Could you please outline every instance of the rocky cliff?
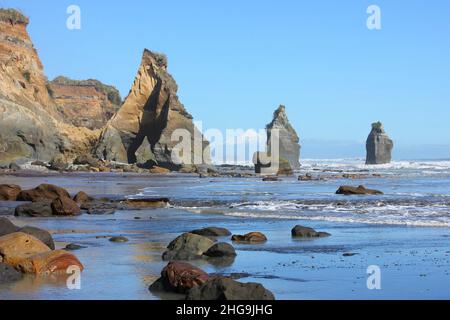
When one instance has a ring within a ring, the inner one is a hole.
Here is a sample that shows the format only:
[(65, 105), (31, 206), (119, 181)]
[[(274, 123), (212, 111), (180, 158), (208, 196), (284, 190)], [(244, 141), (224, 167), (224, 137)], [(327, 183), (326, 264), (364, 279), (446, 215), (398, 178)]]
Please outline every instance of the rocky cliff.
[(383, 164), (390, 163), (392, 156), (391, 154), (393, 149), (394, 143), (389, 137), (384, 130), (383, 124), (380, 122), (372, 124), (372, 129), (369, 135), (367, 140), (366, 147), (367, 151), (366, 164), (370, 165), (375, 164)]
[[(278, 168), (277, 174), (290, 174), (294, 170), (300, 169), (300, 151), (301, 147), (299, 143), (300, 140), (295, 130), (290, 123), (287, 117), (285, 106), (282, 105), (274, 112), (273, 121), (266, 126), (267, 136), (267, 148), (266, 152), (259, 152), (254, 155), (254, 160), (256, 173), (265, 173), (270, 174), (274, 164)], [(273, 138), (278, 138), (279, 158), (274, 161), (276, 163), (264, 163), (261, 159), (268, 157), (273, 158), (271, 140), (276, 131), (276, 136)]]
[(121, 104), (121, 98), (117, 89), (111, 86), (106, 85), (94, 79), (79, 81), (69, 79), (61, 76), (56, 78), (47, 85), (50, 94), (57, 106), (59, 111), (69, 123), (77, 127), (85, 127), (91, 129), (99, 129), (103, 128), (116, 112), (119, 108)]
[[(178, 88), (176, 82), (167, 71), (167, 58), (163, 55), (145, 50), (134, 82), (130, 91), (121, 108), (109, 122), (103, 131), (96, 152), (97, 156), (104, 159), (127, 163), (153, 164), (173, 170), (183, 167), (177, 162), (182, 162), (187, 165), (193, 164), (209, 163), (209, 143), (203, 140), (202, 135), (194, 125), (192, 117), (180, 102), (177, 93)], [(172, 141), (172, 134), (178, 129), (184, 129), (190, 135), (188, 142), (192, 149), (184, 151), (190, 153), (184, 155), (189, 161), (184, 161), (172, 158), (172, 152), (179, 141)], [(202, 156), (205, 150), (206, 157)]]
[(55, 103), (49, 93), (46, 84), (47, 80), (44, 73), (42, 64), (27, 32), (28, 18), (15, 10), (7, 9), (0, 9), (0, 163), (7, 163), (13, 161), (23, 161), (36, 159), (47, 161), (57, 154), (65, 154), (69, 157), (73, 154), (86, 152), (91, 148), (98, 134), (87, 129), (74, 127), (66, 124)]

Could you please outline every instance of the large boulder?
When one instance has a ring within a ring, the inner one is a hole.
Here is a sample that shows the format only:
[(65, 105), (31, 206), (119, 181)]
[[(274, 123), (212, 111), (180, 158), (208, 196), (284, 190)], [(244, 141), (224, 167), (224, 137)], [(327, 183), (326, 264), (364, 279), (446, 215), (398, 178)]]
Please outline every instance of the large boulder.
[(262, 243), (267, 242), (267, 237), (263, 234), (259, 232), (252, 232), (245, 235), (233, 235), (232, 237), (232, 241), (246, 243)]
[(293, 237), (302, 238), (316, 238), (329, 237), (330, 235), (329, 233), (323, 232), (318, 232), (312, 228), (311, 228), (298, 225), (292, 229), (291, 233)]
[(241, 283), (229, 278), (221, 277), (215, 277), (209, 279), (206, 283), (200, 286), (193, 287), (188, 293), (186, 299), (189, 300), (209, 300), (213, 301), (218, 300), (238, 300), (242, 301), (263, 300), (275, 300), (274, 295), (260, 284), (254, 283)]
[(384, 193), (378, 190), (368, 189), (361, 185), (357, 187), (347, 186), (342, 186), (337, 190), (336, 194), (347, 195), (381, 195)]
[(58, 197), (52, 201), (51, 206), (53, 215), (58, 216), (72, 216), (81, 214), (81, 210), (77, 203), (68, 197)]
[(44, 202), (50, 202), (57, 198), (65, 197), (70, 198), (70, 194), (63, 188), (54, 185), (48, 184), (42, 184), (37, 187), (33, 189), (20, 192), (17, 198), (18, 201)]
[(25, 233), (34, 237), (42, 242), (50, 248), (50, 249), (55, 250), (55, 246), (54, 241), (52, 236), (48, 231), (38, 228), (30, 226), (26, 226), (24, 227), (19, 229), (18, 232), (20, 232)]
[(205, 256), (212, 258), (232, 257), (236, 257), (236, 252), (233, 246), (227, 243), (219, 243), (215, 244), (204, 253)]
[(5, 284), (6, 284), (17, 281), (21, 279), (22, 279), (22, 274), (10, 265), (3, 263), (0, 262), (0, 285)]
[(204, 252), (214, 245), (213, 241), (206, 237), (201, 236), (189, 233), (185, 233), (178, 237), (169, 244), (167, 248), (168, 249), (163, 255), (163, 260), (191, 260), (200, 258)]
[(94, 199), (84, 192), (82, 191), (80, 191), (74, 196), (73, 201), (75, 201), (78, 205), (82, 205), (88, 203), (90, 203), (94, 201)]
[(0, 201), (16, 201), (18, 195), (21, 191), (21, 187), (16, 185), (10, 184), (1, 184), (0, 187)]
[(0, 217), (0, 237), (11, 233), (17, 232), (19, 228), (12, 223), (9, 219), (2, 217)]
[(100, 162), (91, 155), (87, 154), (88, 155), (82, 155), (75, 158), (73, 162), (74, 165), (88, 165), (92, 167), (98, 167), (98, 163)]
[(40, 275), (59, 274), (66, 274), (69, 267), (77, 267), (81, 271), (83, 270), (83, 266), (76, 256), (64, 250), (57, 250), (53, 251), (45, 252), (33, 255), (26, 258), (21, 261), (15, 267), (23, 273)]
[(208, 228), (199, 229), (191, 231), (190, 233), (199, 235), (207, 237), (216, 237), (229, 236), (232, 234), (231, 233), (228, 229), (224, 228), (216, 227), (206, 227)]
[(21, 206), (16, 207), (15, 212), (15, 216), (20, 217), (49, 217), (53, 215), (53, 212), (50, 203), (46, 202), (32, 202), (34, 203), (19, 205)]
[(386, 164), (391, 162), (392, 156), (392, 152), (394, 145), (393, 141), (389, 137), (386, 133), (383, 126), (381, 122), (376, 123), (372, 124), (372, 129), (368, 137), (366, 144), (367, 153), (366, 160), (366, 165), (371, 165)]
[(187, 263), (178, 261), (174, 261), (169, 263), (161, 272), (161, 277), (154, 283), (150, 287), (150, 291), (167, 291), (179, 293), (185, 293), (189, 290), (196, 286), (202, 285), (209, 279), (209, 275), (202, 270)]
[(16, 232), (0, 237), (0, 255), (3, 259), (2, 263), (3, 262), (11, 265), (15, 267), (24, 260), (37, 254), (49, 252), (52, 250), (42, 242), (34, 237), (30, 235), (26, 234), (22, 232)]

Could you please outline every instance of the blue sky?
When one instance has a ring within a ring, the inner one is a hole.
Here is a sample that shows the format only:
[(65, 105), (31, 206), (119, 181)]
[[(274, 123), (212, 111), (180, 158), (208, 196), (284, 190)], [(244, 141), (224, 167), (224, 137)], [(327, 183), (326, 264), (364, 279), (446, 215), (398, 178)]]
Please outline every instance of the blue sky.
[[(304, 157), (323, 157), (364, 156), (364, 145), (372, 122), (381, 120), (396, 144), (394, 158), (450, 158), (450, 1), (363, 0), (267, 1), (150, 0), (106, 1), (65, 0), (15, 1), (0, 0), (0, 6), (18, 8), (31, 18), (29, 30), (50, 79), (62, 74), (76, 79), (94, 78), (116, 86), (125, 97), (134, 78), (144, 48), (166, 53), (169, 59), (169, 70), (178, 82), (180, 99), (196, 119), (203, 121), (204, 128), (225, 128), (260, 129), (271, 120), (274, 109), (280, 104), (286, 104), (289, 117), (304, 143), (302, 151)], [(66, 9), (71, 3), (81, 7), (82, 30), (67, 30), (66, 25)], [(366, 29), (367, 7), (372, 4), (379, 5), (382, 15), (382, 30)]]

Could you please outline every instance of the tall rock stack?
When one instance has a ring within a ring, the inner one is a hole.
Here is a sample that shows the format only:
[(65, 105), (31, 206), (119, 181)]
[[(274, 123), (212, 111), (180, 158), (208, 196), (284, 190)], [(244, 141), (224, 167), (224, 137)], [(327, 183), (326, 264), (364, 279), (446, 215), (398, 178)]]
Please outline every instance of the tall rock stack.
[(372, 124), (372, 130), (369, 135), (367, 140), (366, 147), (367, 151), (366, 164), (369, 165), (386, 164), (391, 162), (392, 156), (392, 152), (394, 144), (384, 130), (383, 124), (381, 122), (377, 122)]
[(174, 170), (180, 169), (183, 165), (178, 164), (178, 159), (172, 159), (172, 152), (179, 141), (172, 141), (172, 135), (176, 129), (185, 129), (190, 135), (191, 152), (189, 156), (191, 160), (186, 165), (198, 162), (206, 164), (210, 163), (209, 154), (209, 144), (195, 126), (192, 117), (180, 102), (177, 95), (178, 88), (176, 82), (167, 71), (167, 58), (163, 55), (145, 50), (134, 82), (129, 94), (118, 112), (108, 123), (101, 136), (100, 141), (96, 149), (96, 153), (99, 158), (126, 163), (151, 164)]
[(271, 141), (272, 135), (276, 132), (279, 139), (279, 159), (276, 159), (275, 167), (278, 167), (278, 174), (290, 174), (294, 170), (299, 170), (301, 166), (300, 163), (300, 153), (301, 147), (299, 143), (300, 140), (295, 130), (290, 123), (287, 117), (285, 106), (282, 105), (274, 112), (273, 121), (266, 126), (267, 136), (267, 152), (259, 152), (254, 155), (253, 161), (255, 164), (255, 169), (256, 173), (263, 173), (270, 174), (276, 172), (271, 172), (272, 168), (274, 168), (273, 164), (262, 163), (261, 158), (266, 157), (271, 157), (272, 151)]

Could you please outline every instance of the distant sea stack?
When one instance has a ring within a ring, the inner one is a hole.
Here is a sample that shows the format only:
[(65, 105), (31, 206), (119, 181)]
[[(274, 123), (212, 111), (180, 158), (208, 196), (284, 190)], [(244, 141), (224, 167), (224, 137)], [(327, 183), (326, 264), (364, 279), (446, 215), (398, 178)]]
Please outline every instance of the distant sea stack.
[(392, 156), (392, 152), (394, 144), (384, 130), (383, 124), (381, 122), (377, 122), (372, 124), (372, 130), (369, 135), (367, 140), (366, 147), (367, 151), (366, 164), (369, 165), (386, 164), (391, 162)]
[(100, 141), (96, 149), (96, 155), (100, 158), (125, 163), (152, 164), (172, 170), (182, 169), (172, 158), (172, 151), (179, 141), (171, 141), (172, 133), (177, 129), (186, 129), (191, 135), (191, 160), (193, 163), (194, 155), (198, 159), (203, 159), (203, 163), (210, 163), (209, 154), (209, 145), (207, 141), (200, 142), (200, 150), (194, 147), (194, 135), (203, 139), (202, 135), (195, 126), (192, 117), (180, 102), (177, 93), (178, 88), (176, 82), (167, 71), (167, 59), (165, 55), (155, 53), (146, 49), (143, 54), (142, 61), (131, 89), (121, 108), (109, 122), (101, 135)]
[(119, 91), (115, 87), (106, 85), (97, 80), (92, 79), (79, 81), (60, 76), (49, 82), (47, 86), (50, 94), (57, 105), (59, 110), (67, 121), (77, 127), (85, 127), (93, 130), (103, 128), (117, 111), (122, 103)]
[(267, 149), (266, 153), (259, 152), (254, 155), (255, 171), (258, 173), (264, 173), (264, 168), (268, 167), (267, 165), (261, 164), (260, 159), (262, 156), (271, 155), (271, 140), (274, 130), (277, 130), (279, 135), (279, 155), (278, 164), (280, 167), (279, 174), (287, 174), (293, 170), (299, 170), (301, 166), (300, 163), (300, 153), (301, 147), (299, 143), (300, 140), (295, 130), (290, 123), (287, 117), (285, 106), (282, 105), (274, 112), (273, 121), (266, 126), (267, 136)]

